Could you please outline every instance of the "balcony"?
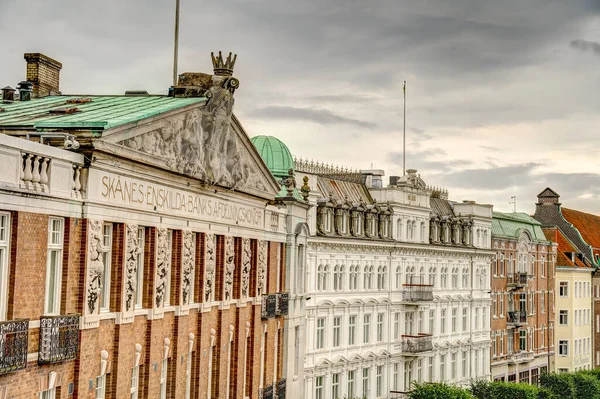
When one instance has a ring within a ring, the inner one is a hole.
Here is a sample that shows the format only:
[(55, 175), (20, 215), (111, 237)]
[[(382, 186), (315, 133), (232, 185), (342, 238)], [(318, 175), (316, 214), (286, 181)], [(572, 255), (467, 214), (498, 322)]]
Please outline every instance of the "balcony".
[(519, 352), (513, 353), (508, 355), (508, 363), (509, 365), (513, 365), (530, 362), (534, 360), (534, 357), (533, 352), (521, 351)]
[(507, 276), (507, 287), (511, 287), (516, 289), (526, 287), (527, 285), (528, 276), (526, 272), (517, 272), (515, 273)]
[(262, 319), (274, 318), (277, 314), (277, 294), (270, 294), (266, 295), (263, 295), (262, 298), (261, 313)]
[(269, 386), (259, 390), (259, 399), (274, 399), (274, 386), (272, 385), (270, 386)]
[(421, 334), (421, 333), (417, 335), (402, 335), (402, 340), (401, 345), (403, 354), (408, 355), (418, 354), (424, 352), (431, 351), (433, 347), (432, 344), (432, 334)]
[(507, 326), (511, 327), (517, 327), (527, 323), (527, 317), (526, 312), (522, 311), (509, 311), (507, 314)]
[(28, 339), (29, 319), (16, 320), (0, 322), (0, 375), (12, 372), (26, 368), (27, 363), (28, 345)]
[(38, 361), (39, 365), (57, 363), (74, 359), (78, 356), (79, 344), (79, 324), (80, 316), (77, 314), (69, 314), (71, 315), (45, 316), (40, 317), (40, 345)]
[(276, 303), (277, 303), (276, 312), (276, 316), (284, 316), (288, 314), (288, 310), (289, 294), (287, 293), (278, 293), (277, 295), (276, 293), (277, 298)]
[(413, 303), (418, 302), (422, 302), (433, 301), (433, 285), (421, 284), (403, 284), (402, 298), (402, 302)]
[(285, 399), (286, 397), (286, 380), (285, 378), (279, 380), (276, 385), (276, 391), (277, 399)]

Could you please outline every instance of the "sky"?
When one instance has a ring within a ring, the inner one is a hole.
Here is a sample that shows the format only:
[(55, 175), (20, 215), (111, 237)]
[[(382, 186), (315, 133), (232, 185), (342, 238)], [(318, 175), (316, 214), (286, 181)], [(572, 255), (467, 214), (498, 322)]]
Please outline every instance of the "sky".
[[(533, 213), (537, 194), (549, 186), (559, 193), (564, 207), (600, 214), (600, 0), (201, 0), (181, 0), (179, 72), (211, 72), (210, 51), (238, 53), (234, 74), (241, 83), (236, 95), (235, 111), (249, 135), (273, 135), (285, 142), (295, 156), (358, 169), (384, 169), (386, 177), (402, 174), (403, 84), (406, 80), (406, 168), (415, 168), (427, 184), (448, 189), (451, 199), (493, 204), (496, 211), (512, 211), (511, 196), (517, 196), (517, 211)], [(41, 52), (62, 62), (61, 91), (66, 94), (121, 94), (126, 90), (141, 89), (164, 94), (172, 82), (175, 0), (59, 0), (0, 0), (0, 86), (14, 86), (25, 77), (24, 52)]]

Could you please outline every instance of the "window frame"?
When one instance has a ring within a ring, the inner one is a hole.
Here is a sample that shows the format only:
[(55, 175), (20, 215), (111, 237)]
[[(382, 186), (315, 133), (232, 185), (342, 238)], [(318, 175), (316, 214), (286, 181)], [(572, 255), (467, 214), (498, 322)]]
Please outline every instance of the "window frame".
[(102, 258), (104, 270), (103, 269), (102, 285), (100, 291), (99, 306), (100, 312), (109, 312), (110, 310), (111, 271), (112, 263), (112, 254), (114, 239), (114, 227), (112, 223), (103, 223), (102, 228), (102, 245), (104, 249), (100, 254)]
[(9, 212), (0, 212), (0, 321), (5, 321), (7, 317), (8, 303), (8, 284), (10, 272), (10, 249), (11, 227), (11, 216)]
[[(47, 252), (46, 271), (45, 292), (44, 315), (56, 315), (60, 314), (60, 310), (62, 299), (62, 288), (62, 274), (64, 247), (64, 233), (65, 219), (57, 217), (50, 217), (48, 223), (48, 235)], [(57, 263), (55, 267), (55, 278), (53, 282), (51, 281), (51, 275), (50, 271), (53, 251), (57, 253), (56, 259)], [(58, 243), (54, 243), (54, 234), (56, 234), (53, 223), (58, 221), (59, 225), (58, 238)], [(51, 286), (54, 291), (54, 303), (50, 304), (50, 297), (49, 297)]]

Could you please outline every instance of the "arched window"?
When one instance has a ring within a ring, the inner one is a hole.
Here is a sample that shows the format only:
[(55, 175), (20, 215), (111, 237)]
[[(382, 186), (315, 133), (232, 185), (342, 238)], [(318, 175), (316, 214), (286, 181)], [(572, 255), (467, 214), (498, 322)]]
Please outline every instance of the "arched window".
[(324, 270), (325, 266), (321, 264), (319, 264), (317, 271), (317, 290), (320, 291), (324, 290), (324, 278), (325, 280), (324, 274)]
[(487, 284), (486, 285), (487, 272), (485, 268), (482, 268), (481, 273), (480, 289), (481, 288), (486, 288)]
[(410, 266), (406, 268), (406, 280), (407, 284), (415, 284), (414, 267)]
[(333, 287), (334, 291), (337, 291), (342, 289), (342, 278), (343, 266), (337, 265), (334, 267), (333, 282)]
[(488, 236), (487, 229), (484, 229), (483, 232), (482, 237), (482, 241), (483, 241), (481, 245), (485, 247), (488, 245)]
[(396, 238), (397, 240), (401, 240), (404, 232), (403, 227), (403, 223), (401, 218), (398, 218), (397, 222), (396, 231)]
[(406, 241), (408, 241), (412, 239), (412, 223), (411, 221), (407, 221), (407, 226)]
[(375, 267), (371, 266), (369, 268), (369, 289), (372, 289), (373, 286), (372, 283), (375, 277), (374, 268)]
[(426, 230), (425, 223), (423, 222), (421, 222), (420, 233), (420, 238), (421, 242), (425, 242), (426, 240)]
[(436, 268), (434, 267), (430, 267), (429, 270), (429, 285), (435, 286)]
[(379, 290), (383, 290), (384, 288), (384, 282), (385, 268), (384, 266), (380, 266), (378, 267), (377, 282), (377, 289)]
[(462, 286), (463, 288), (467, 288), (468, 286), (468, 268), (464, 268), (462, 272)]
[(459, 271), (458, 268), (453, 268), (452, 271), (452, 278), (451, 276), (452, 282), (452, 288), (457, 288), (458, 286), (458, 275)]
[(421, 284), (425, 284), (425, 267), (423, 266), (421, 266), (419, 272), (419, 283)]
[(369, 266), (365, 266), (364, 268), (363, 281), (363, 288), (366, 289), (371, 289), (371, 274), (369, 270)]
[(476, 269), (475, 278), (475, 287), (473, 288), (480, 288), (479, 284), (480, 284), (481, 281), (480, 270), (479, 268)]
[(448, 269), (444, 267), (444, 268), (441, 269), (441, 288), (446, 288), (447, 286)]
[(352, 265), (351, 265), (349, 269), (349, 289), (358, 289), (358, 266)]
[(401, 280), (401, 267), (399, 266), (397, 266), (395, 274), (395, 284), (397, 289), (400, 289), (402, 283)]

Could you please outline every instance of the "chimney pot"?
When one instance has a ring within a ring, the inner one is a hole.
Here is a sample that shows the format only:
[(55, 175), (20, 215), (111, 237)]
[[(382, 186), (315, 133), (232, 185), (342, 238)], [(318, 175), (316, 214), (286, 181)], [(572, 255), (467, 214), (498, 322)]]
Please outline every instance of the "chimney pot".
[(19, 100), (22, 101), (27, 101), (31, 100), (32, 91), (33, 84), (30, 82), (26, 81), (22, 81), (17, 85), (17, 89), (19, 90)]
[(59, 84), (60, 72), (63, 64), (41, 53), (25, 53), (24, 58), (27, 62), (26, 75), (26, 79), (33, 84), (32, 92), (34, 97), (44, 97), (50, 95), (60, 95)]
[(15, 102), (14, 101), (14, 95), (15, 89), (12, 88), (8, 86), (5, 87), (1, 89), (2, 93), (2, 102), (6, 104)]

